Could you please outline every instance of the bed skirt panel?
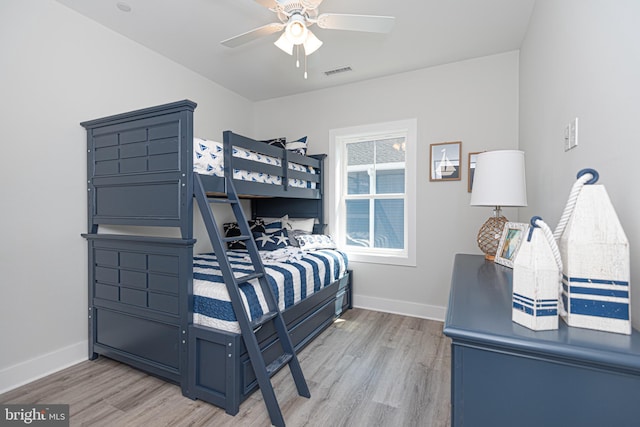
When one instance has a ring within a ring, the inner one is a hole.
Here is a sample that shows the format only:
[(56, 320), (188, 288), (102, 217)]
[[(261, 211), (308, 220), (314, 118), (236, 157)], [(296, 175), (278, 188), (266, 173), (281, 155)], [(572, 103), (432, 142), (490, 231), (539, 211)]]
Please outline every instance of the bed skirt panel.
[[(193, 325), (189, 328), (191, 360), (195, 369), (191, 368), (188, 396), (207, 401), (225, 409), (227, 413), (234, 415), (238, 412), (240, 403), (259, 387), (241, 335), (222, 331), (198, 325)], [(348, 273), (344, 277), (283, 312), (283, 316), (288, 327), (294, 347), (299, 351), (331, 324), (351, 303), (351, 286)], [(270, 322), (257, 331), (256, 335), (266, 363), (270, 363), (283, 353), (272, 322)]]

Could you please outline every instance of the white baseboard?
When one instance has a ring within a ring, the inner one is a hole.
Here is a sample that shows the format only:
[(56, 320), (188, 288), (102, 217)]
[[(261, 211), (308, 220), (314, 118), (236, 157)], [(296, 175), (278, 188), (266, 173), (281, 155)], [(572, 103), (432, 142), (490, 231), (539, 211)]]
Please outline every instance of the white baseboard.
[(398, 300), (392, 300), (355, 294), (354, 297), (354, 307), (389, 313), (440, 321), (444, 321), (446, 314), (446, 307), (435, 306)]
[(88, 342), (85, 340), (75, 344), (71, 345), (0, 370), (0, 394), (4, 393), (13, 389), (31, 382), (88, 359)]

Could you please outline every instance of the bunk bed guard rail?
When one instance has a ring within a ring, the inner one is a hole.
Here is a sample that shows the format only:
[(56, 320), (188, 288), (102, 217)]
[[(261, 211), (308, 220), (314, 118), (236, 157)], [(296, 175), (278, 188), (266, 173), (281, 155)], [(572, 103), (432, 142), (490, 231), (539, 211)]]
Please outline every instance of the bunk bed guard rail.
[[(87, 161), (88, 227), (89, 233), (96, 233), (99, 224), (147, 226), (179, 227), (183, 238), (193, 238), (193, 113), (197, 104), (189, 99), (80, 123), (87, 129)], [(226, 131), (224, 135), (224, 174), (233, 174), (234, 170), (245, 169), (282, 177), (281, 185), (234, 180), (239, 195), (305, 199), (303, 214), (316, 216), (323, 225), (322, 199), (323, 155), (305, 156), (272, 146)], [(280, 166), (267, 165), (232, 156), (233, 147), (250, 150), (263, 155), (276, 157), (282, 160)], [(224, 178), (211, 175), (201, 175), (207, 193), (226, 193)], [(288, 179), (299, 179), (314, 183), (314, 188), (289, 187)], [(314, 172), (289, 170), (289, 161), (305, 166)]]

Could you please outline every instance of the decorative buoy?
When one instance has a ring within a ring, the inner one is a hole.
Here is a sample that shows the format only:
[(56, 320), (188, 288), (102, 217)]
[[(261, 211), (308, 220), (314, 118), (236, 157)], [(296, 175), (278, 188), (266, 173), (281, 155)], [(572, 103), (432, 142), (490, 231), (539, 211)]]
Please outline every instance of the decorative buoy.
[(579, 327), (626, 334), (630, 334), (632, 329), (630, 307), (630, 266), (629, 243), (606, 190), (603, 185), (593, 185), (598, 179), (598, 173), (590, 168), (579, 172), (577, 181), (572, 190), (567, 207), (554, 234), (559, 240), (559, 247), (563, 265), (562, 288), (562, 300), (566, 313), (562, 313), (562, 317), (569, 326)]
[(513, 264), (512, 321), (530, 329), (537, 331), (558, 329), (558, 301), (561, 266), (560, 256), (552, 232), (540, 217), (534, 216), (531, 220), (527, 238), (522, 242)]

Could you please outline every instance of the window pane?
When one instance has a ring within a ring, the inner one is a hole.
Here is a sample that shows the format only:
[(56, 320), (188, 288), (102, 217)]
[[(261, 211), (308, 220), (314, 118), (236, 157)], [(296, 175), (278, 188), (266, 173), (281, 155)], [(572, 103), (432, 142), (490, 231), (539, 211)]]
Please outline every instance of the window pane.
[(370, 247), (369, 241), (370, 237), (369, 228), (370, 217), (369, 200), (346, 200), (346, 244), (352, 246), (357, 246)]
[(376, 163), (378, 164), (396, 162), (405, 162), (405, 153), (406, 147), (404, 138), (395, 138), (393, 139), (389, 139), (376, 141)]
[(379, 248), (404, 249), (404, 199), (389, 199), (387, 200), (375, 200), (374, 205), (375, 205), (374, 242), (374, 247)]
[(376, 171), (376, 194), (404, 193), (405, 183), (405, 173), (404, 169), (399, 169), (395, 170), (380, 170)]
[(364, 142), (350, 143), (346, 145), (347, 153), (347, 166), (360, 165), (368, 165), (374, 163), (374, 143), (371, 141), (366, 141)]
[(370, 194), (370, 179), (368, 171), (359, 171), (357, 172), (348, 172), (348, 188), (347, 190), (348, 194)]

